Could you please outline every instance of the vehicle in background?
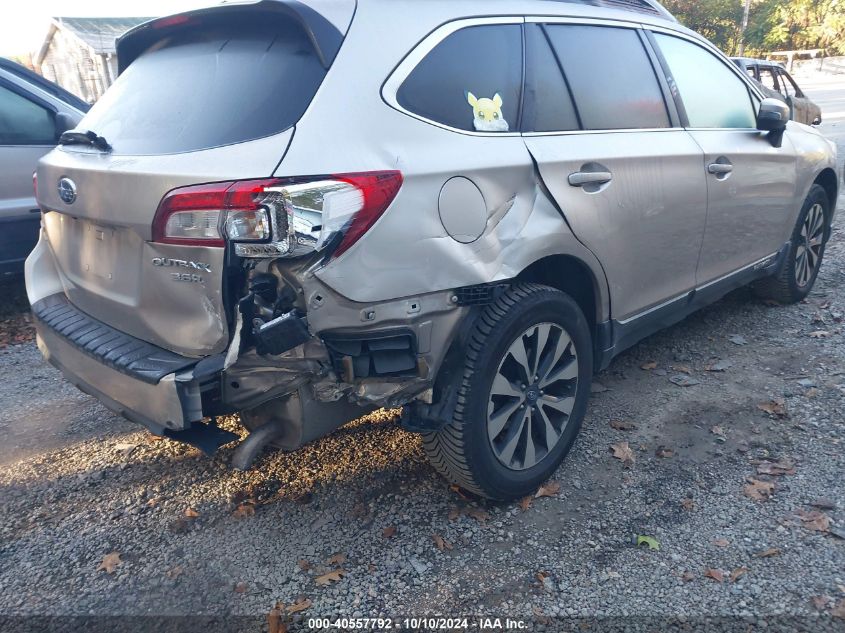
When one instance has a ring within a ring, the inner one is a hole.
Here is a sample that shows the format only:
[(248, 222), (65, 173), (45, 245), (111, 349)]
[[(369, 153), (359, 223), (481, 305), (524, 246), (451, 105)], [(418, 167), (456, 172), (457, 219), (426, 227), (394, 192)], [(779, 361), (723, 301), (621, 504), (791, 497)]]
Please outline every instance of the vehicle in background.
[(75, 127), (90, 107), (87, 103), (53, 83), (11, 60), (0, 58), (0, 275), (23, 272), (24, 261), (39, 239), (40, 211), (34, 197), (33, 176), (39, 158), (55, 147), (62, 132)]
[(761, 60), (746, 58), (731, 58), (734, 63), (748, 74), (748, 76), (760, 84), (765, 96), (784, 100), (790, 107), (792, 120), (809, 125), (819, 125), (822, 121), (822, 112), (820, 107), (808, 98), (784, 67), (779, 63), (767, 60)]

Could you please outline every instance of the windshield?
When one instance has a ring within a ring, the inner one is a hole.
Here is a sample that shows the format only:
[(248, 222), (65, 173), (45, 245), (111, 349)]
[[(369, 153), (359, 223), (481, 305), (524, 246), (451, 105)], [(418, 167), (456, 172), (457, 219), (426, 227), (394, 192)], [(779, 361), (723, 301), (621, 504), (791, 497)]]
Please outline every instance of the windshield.
[(88, 129), (107, 139), (116, 154), (158, 154), (186, 152), (253, 140), (281, 132), (293, 126), (306, 110), (326, 74), (308, 38), (299, 26), (288, 20), (271, 19), (258, 22), (251, 17), (235, 19), (224, 25), (200, 26), (159, 41), (132, 63), (78, 125), (78, 129)]

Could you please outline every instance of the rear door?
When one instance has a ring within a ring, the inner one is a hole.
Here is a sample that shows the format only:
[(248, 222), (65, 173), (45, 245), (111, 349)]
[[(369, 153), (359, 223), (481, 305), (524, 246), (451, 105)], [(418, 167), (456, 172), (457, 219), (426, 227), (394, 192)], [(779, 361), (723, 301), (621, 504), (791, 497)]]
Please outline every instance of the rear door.
[[(296, 125), (324, 79), (330, 60), (317, 49), (313, 37), (280, 2), (255, 5), (230, 5), (164, 20), (142, 28), (120, 45), (136, 57), (78, 126), (103, 136), (113, 149), (106, 153), (84, 145), (65, 145), (42, 160), (39, 167), (39, 201), (45, 212), (45, 231), (67, 296), (80, 310), (130, 335), (187, 356), (201, 356), (223, 350), (228, 342), (227, 303), (224, 297), (227, 255), (218, 238), (210, 245), (164, 244), (152, 241), (152, 224), (161, 199), (174, 188), (198, 184), (270, 177), (285, 152)], [(76, 187), (76, 200), (60, 198), (57, 185), (66, 178)]]
[(708, 199), (707, 223), (698, 274), (699, 284), (706, 284), (759, 261), (777, 252), (786, 240), (796, 213), (796, 154), (786, 134), (782, 148), (773, 147), (765, 134), (756, 129), (756, 105), (748, 86), (733, 65), (701, 43), (676, 34), (655, 32), (654, 38), (665, 64), (670, 84), (674, 87), (679, 109), (691, 136), (704, 152), (703, 172), (707, 177)]
[(57, 138), (53, 111), (48, 104), (32, 96), (15, 84), (0, 77), (0, 273), (23, 271), (23, 261), (32, 249), (38, 238), (40, 218), (40, 211), (34, 197), (33, 176), (38, 159), (55, 146)]
[(706, 218), (706, 182), (702, 171), (703, 151), (678, 124), (673, 106), (667, 102), (652, 58), (639, 31), (632, 27), (594, 23), (547, 22), (526, 24), (527, 57), (525, 123), (525, 142), (535, 159), (544, 182), (559, 205), (576, 236), (598, 256), (608, 276), (615, 320), (623, 320), (692, 290)]

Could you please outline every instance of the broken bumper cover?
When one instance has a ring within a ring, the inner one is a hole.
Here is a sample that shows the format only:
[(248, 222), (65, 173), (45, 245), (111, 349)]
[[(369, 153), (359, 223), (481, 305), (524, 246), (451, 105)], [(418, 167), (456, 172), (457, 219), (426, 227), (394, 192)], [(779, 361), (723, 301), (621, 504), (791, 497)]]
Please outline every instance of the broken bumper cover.
[(101, 401), (109, 409), (129, 420), (143, 425), (157, 434), (186, 430), (203, 418), (200, 380), (194, 377), (194, 368), (200, 360), (180, 356), (118, 331), (78, 310), (60, 293), (44, 299), (33, 305), (38, 345), (46, 360), (59, 369), (72, 384)]

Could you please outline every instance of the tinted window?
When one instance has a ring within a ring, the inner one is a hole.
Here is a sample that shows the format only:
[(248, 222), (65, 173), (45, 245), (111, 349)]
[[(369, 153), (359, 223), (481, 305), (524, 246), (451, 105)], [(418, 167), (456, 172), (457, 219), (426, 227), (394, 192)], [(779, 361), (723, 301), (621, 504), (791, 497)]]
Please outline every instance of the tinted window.
[(732, 72), (730, 68), (712, 53), (697, 45), (682, 39), (661, 34), (654, 34), (668, 65), (670, 71), (684, 104), (689, 121), (689, 125), (694, 128), (756, 128), (756, 118), (749, 91), (741, 79)]
[(438, 45), (412, 72), (399, 89), (397, 96), (400, 105), (415, 114), (454, 128), (471, 131), (500, 132), (517, 131), (522, 79), (522, 38), (520, 25), (474, 26), (455, 32)]
[(664, 128), (670, 125), (667, 110), (655, 72), (637, 32), (632, 29), (575, 25), (548, 25), (546, 29), (550, 40), (565, 73), (584, 127), (590, 130)]
[(779, 91), (778, 83), (774, 71), (770, 68), (760, 68), (760, 82), (766, 87), (770, 89), (775, 91)]
[(325, 71), (305, 33), (291, 22), (272, 20), (256, 23), (254, 19), (238, 18), (226, 24), (194, 27), (154, 45), (130, 65), (78, 126), (98, 132), (109, 141), (117, 154), (150, 154), (183, 152), (252, 140), (280, 132), (294, 125), (305, 111), (325, 76)]
[(784, 94), (788, 96), (794, 96), (798, 95), (799, 91), (797, 86), (788, 73), (782, 69), (779, 69), (779, 78)]
[(524, 116), (523, 130), (529, 131), (545, 132), (579, 130), (580, 126), (572, 98), (566, 84), (560, 67), (549, 44), (543, 29), (539, 25), (529, 24), (526, 28), (526, 70)]
[(49, 110), (21, 95), (0, 85), (0, 145), (54, 145), (57, 141), (53, 115)]

